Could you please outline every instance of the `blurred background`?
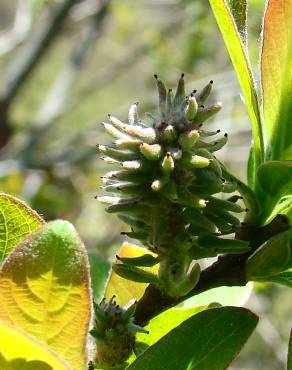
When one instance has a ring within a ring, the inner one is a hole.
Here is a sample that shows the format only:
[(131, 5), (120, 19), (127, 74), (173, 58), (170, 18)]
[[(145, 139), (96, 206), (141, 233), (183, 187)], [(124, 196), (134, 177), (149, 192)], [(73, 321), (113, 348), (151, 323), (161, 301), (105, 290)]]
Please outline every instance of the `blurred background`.
[[(95, 144), (109, 142), (100, 125), (110, 112), (125, 121), (129, 105), (138, 100), (141, 118), (145, 112), (156, 110), (156, 92), (153, 74), (157, 73), (170, 87), (174, 87), (180, 74), (185, 72), (188, 90), (201, 89), (210, 79), (214, 80), (214, 89), (211, 100), (222, 102), (224, 108), (210, 125), (229, 133), (229, 143), (221, 153), (220, 157), (231, 171), (244, 181), (251, 135), (249, 123), (241, 96), (239, 87), (207, 0), (0, 0), (0, 191), (10, 193), (23, 199), (48, 220), (62, 218), (69, 220), (76, 226), (88, 249), (94, 251), (106, 259), (110, 259), (122, 241), (120, 233), (124, 226), (114, 216), (106, 214), (103, 207), (93, 198), (99, 192), (100, 176), (104, 171), (105, 164), (97, 160)], [(291, 294), (288, 289), (274, 286), (258, 286), (247, 304), (262, 317), (257, 330), (239, 357), (232, 366), (232, 370), (285, 370), (287, 340), (292, 319)], [(255, 75), (258, 76), (259, 39), (264, 0), (249, 0), (249, 45)]]

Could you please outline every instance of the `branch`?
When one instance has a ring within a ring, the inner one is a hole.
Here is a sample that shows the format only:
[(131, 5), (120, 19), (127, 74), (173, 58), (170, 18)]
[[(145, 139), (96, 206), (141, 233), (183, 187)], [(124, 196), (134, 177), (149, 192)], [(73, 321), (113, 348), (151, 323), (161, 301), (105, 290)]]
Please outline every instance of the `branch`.
[(238, 239), (250, 241), (251, 250), (247, 253), (242, 255), (238, 255), (232, 254), (219, 257), (217, 261), (206, 269), (202, 271), (200, 279), (194, 289), (185, 296), (177, 298), (170, 297), (161, 292), (159, 288), (151, 284), (147, 287), (142, 298), (138, 301), (135, 316), (135, 323), (144, 326), (154, 317), (166, 310), (191, 297), (213, 288), (224, 286), (242, 286), (246, 285), (247, 281), (245, 274), (245, 263), (248, 257), (267, 240), (279, 233), (290, 228), (288, 216), (283, 215), (277, 215), (271, 223), (263, 227), (257, 228), (244, 225), (237, 236)]

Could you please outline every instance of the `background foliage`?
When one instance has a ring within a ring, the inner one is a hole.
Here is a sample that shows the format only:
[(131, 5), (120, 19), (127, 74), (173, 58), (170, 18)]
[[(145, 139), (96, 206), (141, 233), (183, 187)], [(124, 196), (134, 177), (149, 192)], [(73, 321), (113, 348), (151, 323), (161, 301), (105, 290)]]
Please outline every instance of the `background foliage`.
[[(244, 180), (250, 137), (249, 126), (245, 108), (240, 97), (240, 90), (233, 72), (222, 40), (206, 0), (142, 0), (135, 2), (128, 0), (81, 0), (15, 0), (0, 3), (0, 71), (1, 77), (0, 106), (0, 191), (15, 195), (25, 200), (48, 220), (62, 218), (69, 220), (76, 226), (91, 253), (95, 252), (107, 259), (112, 257), (121, 243), (120, 231), (123, 227), (116, 218), (105, 214), (103, 208), (94, 198), (100, 184), (99, 172), (104, 172), (96, 158), (95, 143), (108, 141), (102, 132), (100, 124), (109, 112), (122, 117), (126, 116), (129, 103), (139, 100), (141, 113), (152, 110), (155, 104), (153, 74), (158, 73), (171, 86), (183, 70), (191, 82), (189, 88), (200, 88), (211, 79), (215, 80), (213, 99), (223, 101), (224, 108), (214, 123), (215, 127), (230, 133), (229, 146), (223, 150), (220, 157), (234, 173)], [(257, 292), (248, 303), (249, 307), (260, 313), (262, 317), (255, 333), (240, 356), (234, 363), (232, 369), (250, 370), (262, 367), (266, 369), (284, 369), (286, 358), (286, 344), (289, 333), (286, 323), (292, 320), (288, 289), (268, 285), (256, 287)], [(249, 5), (249, 16), (250, 46), (253, 65), (257, 69), (259, 31), (264, 0), (250, 0)]]

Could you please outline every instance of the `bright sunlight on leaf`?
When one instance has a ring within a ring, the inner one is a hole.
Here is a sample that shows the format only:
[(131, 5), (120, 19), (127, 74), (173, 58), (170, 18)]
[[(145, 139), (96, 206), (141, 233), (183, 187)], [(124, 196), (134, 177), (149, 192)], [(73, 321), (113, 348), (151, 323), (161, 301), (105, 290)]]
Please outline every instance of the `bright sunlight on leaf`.
[(262, 82), (264, 111), (265, 127), (269, 143), (268, 159), (274, 160), (291, 159), (292, 155), (292, 145), (291, 143), (292, 131), (291, 119), (292, 113), (292, 30), (291, 26), (292, 22), (292, 0), (268, 0), (264, 18), (264, 28), (262, 36), (261, 74)]
[[(110, 298), (114, 295), (116, 296), (116, 300), (120, 305), (124, 306), (132, 299), (139, 300), (137, 299), (141, 298), (148, 284), (143, 283), (139, 283), (129, 280), (123, 278), (119, 276), (112, 270), (110, 277), (106, 290), (105, 295), (106, 298)], [(139, 257), (145, 254), (145, 249), (128, 243), (124, 243), (118, 252), (118, 255), (121, 257), (133, 258), (134, 257)], [(145, 268), (145, 270), (155, 272), (157, 269), (157, 267), (150, 268)], [(148, 250), (147, 253), (151, 253)]]
[(245, 46), (236, 25), (230, 9), (225, 0), (209, 0), (211, 6), (231, 59), (241, 87), (245, 100), (245, 101), (252, 126), (254, 142), (254, 152), (255, 164), (257, 168), (262, 163), (264, 152), (264, 142), (261, 124), (261, 120), (257, 93), (254, 80), (251, 69), (249, 60)]
[(46, 346), (35, 339), (7, 325), (0, 321), (0, 346), (1, 350), (0, 357), (0, 369), (3, 370), (70, 370), (70, 367), (59, 356)]
[(6, 194), (0, 193), (0, 264), (9, 253), (17, 244), (22, 239), (35, 229), (41, 226), (44, 222), (40, 216), (36, 212), (29, 208), (26, 204), (12, 196)]
[(74, 228), (69, 222), (58, 220), (47, 224), (32, 234), (17, 246), (5, 261), (0, 272), (0, 319), (34, 336), (48, 345), (62, 356), (74, 370), (84, 370), (86, 361), (85, 346), (90, 317), (91, 298), (89, 288), (88, 263), (85, 250)]

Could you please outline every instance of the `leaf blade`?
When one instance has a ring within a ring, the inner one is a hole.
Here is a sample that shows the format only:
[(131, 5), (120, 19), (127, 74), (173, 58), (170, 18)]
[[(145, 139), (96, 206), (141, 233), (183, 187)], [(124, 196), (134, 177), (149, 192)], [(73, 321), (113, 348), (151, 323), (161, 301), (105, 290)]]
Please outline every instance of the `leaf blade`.
[(127, 369), (132, 370), (149, 370), (151, 369), (162, 370), (166, 369), (171, 370), (224, 370), (238, 353), (256, 326), (258, 319), (254, 314), (247, 310), (242, 308), (228, 307), (222, 307), (201, 312), (185, 321), (170, 332), (142, 354), (135, 362), (130, 365)]
[(286, 161), (268, 161), (263, 164), (259, 167), (257, 171), (256, 182), (256, 192), (259, 202), (261, 206), (261, 213), (260, 217), (262, 222), (266, 222), (273, 215), (273, 211), (279, 202), (284, 196), (288, 196), (292, 195), (292, 161)]
[(110, 263), (97, 254), (91, 253), (89, 256), (90, 271), (91, 279), (91, 284), (93, 296), (95, 302), (98, 302), (103, 298), (107, 280), (108, 280), (110, 271)]
[(236, 26), (235, 21), (225, 0), (209, 0), (212, 9), (230, 57), (236, 73), (245, 99), (248, 112), (251, 121), (253, 134), (254, 146), (255, 165), (256, 169), (263, 161), (264, 151), (264, 139), (263, 135), (260, 110), (259, 105), (259, 101), (254, 79), (245, 47)]
[(10, 253), (20, 240), (43, 224), (44, 224), (44, 220), (34, 211), (25, 204), (25, 203), (14, 197), (4, 193), (0, 193), (0, 265), (5, 257)]
[(292, 32), (290, 27), (292, 20), (292, 4), (290, 0), (267, 0), (263, 26), (261, 60), (261, 76), (265, 125), (267, 136), (270, 146), (270, 151), (268, 159), (274, 160), (291, 159), (292, 151), (291, 139), (292, 133), (292, 127), (290, 123), (290, 119), (292, 112), (292, 72), (291, 68), (292, 58)]
[(0, 319), (7, 323), (27, 332), (48, 345), (54, 350), (62, 355), (69, 364), (76, 370), (84, 369), (86, 360), (85, 346), (91, 312), (91, 299), (89, 287), (88, 268), (86, 252), (74, 228), (69, 222), (59, 220), (48, 223), (27, 238), (17, 246), (5, 261), (0, 272)]
[(63, 370), (70, 370), (69, 366), (56, 354), (46, 346), (40, 343), (33, 338), (19, 331), (12, 327), (7, 325), (0, 321), (0, 346), (1, 350), (0, 357), (0, 369), (15, 370), (23, 368), (23, 365), (33, 366), (38, 365), (38, 370), (50, 370), (54, 369)]
[(282, 272), (265, 280), (266, 281), (272, 282), (278, 284), (279, 284), (292, 288), (292, 271), (285, 271), (287, 272)]
[(243, 43), (246, 44), (247, 42), (247, 1), (245, 0), (228, 0), (232, 13)]

